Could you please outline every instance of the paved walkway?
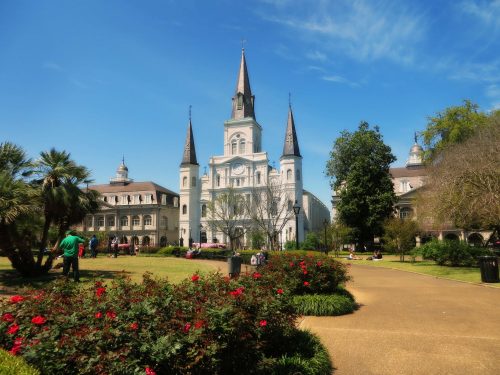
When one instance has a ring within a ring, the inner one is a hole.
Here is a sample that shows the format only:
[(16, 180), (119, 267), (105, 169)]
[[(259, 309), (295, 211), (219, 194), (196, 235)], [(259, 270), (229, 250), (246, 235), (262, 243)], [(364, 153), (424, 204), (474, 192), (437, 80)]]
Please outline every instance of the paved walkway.
[(362, 307), (354, 314), (338, 317), (306, 317), (301, 323), (301, 327), (310, 329), (319, 335), (331, 353), (336, 370), (334, 375), (363, 374), (467, 374), (500, 375), (500, 289), (451, 281), (395, 270), (358, 265), (352, 265), (353, 280), (348, 287)]

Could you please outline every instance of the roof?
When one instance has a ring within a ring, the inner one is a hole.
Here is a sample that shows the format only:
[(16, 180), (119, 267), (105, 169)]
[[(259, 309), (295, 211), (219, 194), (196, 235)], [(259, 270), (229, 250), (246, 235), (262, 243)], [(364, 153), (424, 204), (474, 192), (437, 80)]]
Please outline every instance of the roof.
[(150, 191), (156, 191), (177, 196), (180, 194), (174, 192), (155, 183), (150, 181), (146, 182), (133, 182), (123, 185), (122, 184), (118, 185), (105, 184), (89, 186), (89, 189), (95, 190), (101, 193), (116, 193), (127, 192)]
[(189, 121), (184, 149), (182, 163), (181, 161), (181, 166), (184, 165), (198, 165), (196, 154), (194, 139), (193, 133), (192, 131), (192, 127), (191, 118)]
[(292, 109), (290, 105), (289, 109), (287, 125), (284, 144), (283, 149), (282, 157), (289, 156), (296, 156), (301, 157), (295, 127)]
[[(245, 56), (244, 49), (242, 49), (241, 61), (236, 84), (235, 95), (233, 96), (232, 119), (240, 119), (250, 117), (255, 119), (254, 102), (255, 98), (252, 94), (246, 61)], [(242, 103), (238, 104), (238, 97), (241, 96), (241, 102)]]
[(394, 168), (390, 168), (390, 172), (393, 178), (410, 177), (412, 177), (427, 176), (427, 172), (426, 168), (422, 166), (423, 167), (418, 167), (408, 168), (404, 167)]

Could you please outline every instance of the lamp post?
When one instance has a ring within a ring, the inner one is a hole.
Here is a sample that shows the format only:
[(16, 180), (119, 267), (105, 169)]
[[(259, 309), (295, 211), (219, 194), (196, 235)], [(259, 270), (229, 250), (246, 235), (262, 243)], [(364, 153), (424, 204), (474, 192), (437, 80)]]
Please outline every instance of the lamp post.
[(325, 252), (327, 256), (328, 254), (327, 235), (327, 231), (328, 221), (325, 217), (323, 224), (324, 224), (324, 238)]
[(298, 223), (298, 216), (300, 212), (301, 207), (298, 204), (297, 200), (295, 200), (295, 204), (293, 205), (293, 209), (295, 216), (295, 220), (296, 228), (295, 232), (296, 238), (296, 248), (298, 251), (299, 247), (298, 228), (299, 228)]

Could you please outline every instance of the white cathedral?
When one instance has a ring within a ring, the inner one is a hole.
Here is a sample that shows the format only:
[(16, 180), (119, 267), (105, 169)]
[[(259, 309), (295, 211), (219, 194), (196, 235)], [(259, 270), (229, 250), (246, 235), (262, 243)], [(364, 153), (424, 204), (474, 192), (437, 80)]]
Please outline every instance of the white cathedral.
[[(287, 222), (280, 225), (279, 242), (281, 248), (286, 241), (295, 241), (297, 237), (301, 243), (308, 231), (319, 232), (330, 220), (329, 209), (311, 193), (303, 189), (302, 157), (299, 148), (291, 105), (289, 110), (283, 149), (279, 170), (271, 166), (267, 152), (262, 150), (262, 126), (256, 121), (255, 110), (255, 98), (251, 90), (244, 51), (242, 50), (241, 61), (234, 95), (232, 99), (232, 109), (231, 118), (224, 123), (224, 155), (210, 157), (208, 165), (208, 173), (200, 177), (199, 166), (197, 160), (191, 118), (189, 122), (183, 156), (180, 166), (179, 239), (185, 246), (190, 242), (215, 242), (228, 243), (229, 239), (222, 233), (216, 231), (209, 223), (208, 203), (230, 187), (243, 196), (249, 197), (255, 189), (264, 188), (272, 179), (278, 180), (288, 196), (288, 202), (280, 202), (288, 205), (288, 210), (292, 210), (292, 204), (301, 208), (297, 216), (298, 228), (297, 234), (294, 214), (287, 216)], [(250, 236), (247, 232), (239, 242), (240, 247), (250, 246)]]

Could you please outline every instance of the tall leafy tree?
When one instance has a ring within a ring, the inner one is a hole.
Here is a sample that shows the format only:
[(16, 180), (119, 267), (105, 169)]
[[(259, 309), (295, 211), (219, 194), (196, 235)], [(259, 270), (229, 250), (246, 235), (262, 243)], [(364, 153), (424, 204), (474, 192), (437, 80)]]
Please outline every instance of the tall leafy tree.
[[(46, 273), (52, 267), (53, 253), (44, 258), (44, 251), (47, 246), (48, 234), (51, 227), (55, 228), (58, 234), (57, 244), (62, 238), (65, 231), (72, 225), (81, 221), (87, 213), (96, 211), (99, 206), (98, 193), (94, 191), (82, 190), (80, 186), (89, 182), (90, 173), (85, 167), (77, 165), (65, 151), (60, 152), (53, 149), (48, 152), (42, 152), (39, 160), (34, 163), (27, 159), (25, 153), (21, 148), (10, 143), (0, 144), (0, 164), (2, 168), (0, 174), (0, 248), (5, 251), (13, 266), (24, 275), (31, 276)], [(32, 249), (38, 245), (36, 260)], [(33, 175), (34, 179), (26, 178)]]
[(374, 236), (381, 236), (384, 219), (391, 216), (396, 199), (389, 170), (390, 164), (396, 160), (389, 146), (384, 143), (378, 127), (370, 128), (368, 123), (361, 122), (356, 132), (343, 131), (334, 143), (326, 168), (326, 175), (330, 177), (332, 189), (339, 195), (340, 200), (337, 206), (338, 217), (340, 222), (353, 229), (353, 235), (361, 245), (373, 240)]
[(482, 126), (486, 123), (488, 116), (483, 112), (479, 111), (478, 105), (473, 103), (469, 100), (464, 100), (463, 105), (449, 107), (433, 116), (429, 117), (426, 129), (422, 133), (423, 141), (425, 148), (425, 160), (430, 161), (435, 160), (441, 152), (448, 146), (461, 143), (473, 135), (476, 129)]

